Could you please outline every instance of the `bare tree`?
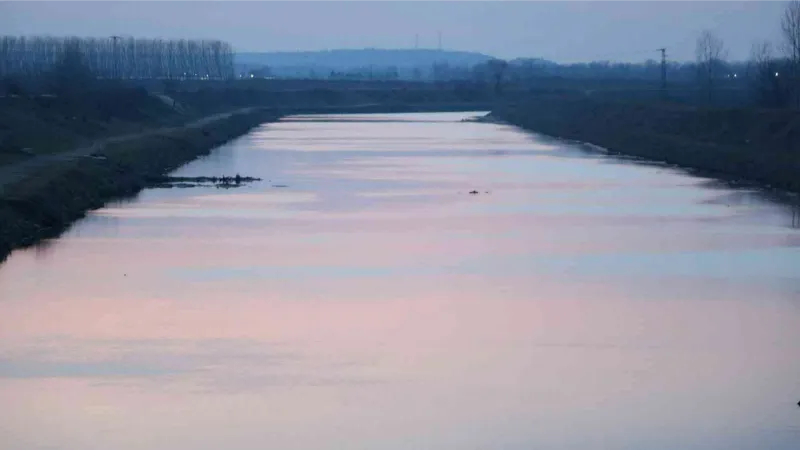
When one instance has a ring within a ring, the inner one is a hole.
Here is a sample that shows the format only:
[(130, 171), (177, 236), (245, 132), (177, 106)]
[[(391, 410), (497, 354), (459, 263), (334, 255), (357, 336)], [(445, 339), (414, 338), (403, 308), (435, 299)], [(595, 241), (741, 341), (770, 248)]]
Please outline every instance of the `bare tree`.
[(706, 93), (708, 102), (712, 102), (716, 79), (721, 75), (721, 71), (726, 54), (723, 41), (710, 31), (704, 30), (701, 34), (696, 43), (696, 54), (699, 80), (703, 89)]
[(787, 6), (781, 21), (781, 27), (784, 41), (783, 46), (789, 65), (789, 73), (787, 74), (791, 80), (794, 102), (795, 106), (800, 107), (800, 0), (792, 0)]
[(179, 78), (210, 79), (228, 79), (234, 76), (234, 53), (230, 44), (220, 41), (172, 40), (123, 38), (119, 36), (107, 38), (62, 38), (37, 36), (26, 37), (0, 36), (0, 77), (13, 76), (37, 76), (48, 72), (65, 57), (66, 52), (79, 53), (93, 75), (98, 78), (174, 79)]
[(486, 63), (494, 83), (494, 87), (495, 93), (500, 93), (505, 73), (508, 67), (508, 63), (504, 60), (498, 59), (492, 59)]
[(800, 61), (800, 0), (792, 0), (787, 6), (781, 21), (781, 27), (784, 40), (784, 49), (789, 59), (793, 61)]
[(71, 38), (64, 41), (63, 51), (59, 61), (53, 66), (50, 74), (52, 86), (56, 93), (65, 98), (72, 100), (78, 100), (85, 91), (90, 82), (94, 77), (81, 46), (81, 41), (76, 38)]
[(772, 44), (767, 41), (752, 44), (750, 60), (748, 66), (748, 79), (758, 102), (763, 106), (770, 107), (785, 107), (788, 99), (785, 79), (786, 81), (787, 77), (780, 77), (779, 72), (783, 71), (784, 64), (776, 57)]

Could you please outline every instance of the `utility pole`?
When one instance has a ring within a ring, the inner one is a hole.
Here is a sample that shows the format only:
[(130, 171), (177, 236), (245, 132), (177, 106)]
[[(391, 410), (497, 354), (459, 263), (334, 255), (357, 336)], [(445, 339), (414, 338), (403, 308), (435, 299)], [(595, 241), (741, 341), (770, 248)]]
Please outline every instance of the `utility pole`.
[(119, 59), (117, 43), (121, 36), (110, 36), (113, 41), (113, 62), (112, 67), (113, 65), (112, 71), (113, 70), (112, 78), (116, 79), (120, 78), (119, 73)]
[(666, 48), (660, 48), (656, 50), (661, 52), (661, 94), (662, 100), (666, 100), (667, 87), (667, 83), (666, 58)]

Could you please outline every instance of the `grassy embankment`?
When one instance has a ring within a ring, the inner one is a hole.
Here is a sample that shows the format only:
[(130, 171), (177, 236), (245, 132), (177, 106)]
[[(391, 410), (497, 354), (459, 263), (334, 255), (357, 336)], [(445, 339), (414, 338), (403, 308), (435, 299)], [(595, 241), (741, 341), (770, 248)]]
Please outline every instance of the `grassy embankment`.
[(753, 182), (795, 192), (800, 192), (800, 112), (783, 110), (761, 110), (753, 108), (702, 108), (654, 103), (632, 103), (576, 98), (539, 96), (517, 104), (496, 108), (492, 114), (496, 118), (532, 131), (557, 137), (587, 142), (607, 148), (610, 152), (646, 158), (700, 171), (723, 179)]
[(253, 110), (196, 127), (180, 128), (108, 145), (98, 152), (101, 158), (74, 158), (38, 170), (36, 174), (5, 188), (0, 201), (0, 260), (9, 254), (12, 249), (33, 244), (44, 238), (56, 236), (88, 211), (102, 206), (110, 200), (135, 194), (145, 187), (148, 180), (169, 172), (199, 156), (265, 122), (277, 119), (276, 113), (264, 110)]
[(120, 88), (99, 90), (83, 93), (80, 99), (47, 95), (9, 96), (0, 98), (0, 165), (21, 161), (31, 157), (64, 151), (88, 144), (97, 139), (111, 135), (138, 132), (148, 128), (178, 124), (191, 118), (193, 114), (180, 114), (156, 97), (148, 95), (143, 89)]
[[(22, 162), (87, 146), (105, 138), (169, 127), (170, 131), (127, 139), (123, 143), (107, 144), (97, 151), (104, 158), (72, 157), (37, 166), (33, 173), (25, 173), (21, 180), (11, 183), (0, 181), (0, 260), (15, 248), (32, 244), (44, 238), (56, 236), (75, 220), (112, 199), (132, 195), (142, 189), (149, 179), (157, 178), (259, 124), (292, 113), (344, 113), (397, 112), (489, 109), (489, 95), (479, 90), (439, 89), (422, 83), (385, 86), (380, 83), (364, 83), (358, 86), (336, 83), (319, 86), (293, 85), (289, 88), (271, 83), (234, 82), (230, 83), (187, 83), (175, 85), (166, 95), (154, 95), (143, 88), (99, 83), (81, 91), (81, 96), (21, 95), (0, 98), (0, 176), (4, 167), (15, 169)], [(197, 127), (179, 128), (204, 116), (254, 106), (259, 109)]]
[(452, 86), (439, 87), (423, 83), (362, 82), (358, 84), (309, 80), (246, 80), (225, 82), (217, 81), (200, 82), (192, 81), (165, 83), (154, 80), (137, 82), (143, 86), (122, 85), (118, 82), (96, 82), (90, 87), (70, 96), (45, 95), (13, 96), (0, 97), (0, 166), (45, 154), (56, 153), (90, 144), (99, 138), (137, 132), (158, 127), (179, 125), (207, 115), (253, 106), (270, 108), (283, 113), (391, 112), (488, 110), (493, 99), (487, 90)]

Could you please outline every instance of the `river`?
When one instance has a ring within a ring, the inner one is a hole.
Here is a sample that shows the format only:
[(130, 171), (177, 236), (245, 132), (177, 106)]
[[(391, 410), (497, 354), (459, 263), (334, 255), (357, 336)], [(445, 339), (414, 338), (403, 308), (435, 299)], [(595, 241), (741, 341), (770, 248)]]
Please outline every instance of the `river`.
[(733, 188), (668, 167), (608, 156), (594, 149), (526, 133), (505, 125), (461, 121), (473, 113), (297, 116), (263, 126), (177, 171), (182, 176), (245, 174), (265, 179), (239, 188), (148, 189), (134, 199), (94, 211), (57, 240), (13, 254), (0, 267), (0, 447), (11, 450), (346, 449), (511, 449), (794, 450), (800, 443), (800, 217), (797, 210), (755, 189)]

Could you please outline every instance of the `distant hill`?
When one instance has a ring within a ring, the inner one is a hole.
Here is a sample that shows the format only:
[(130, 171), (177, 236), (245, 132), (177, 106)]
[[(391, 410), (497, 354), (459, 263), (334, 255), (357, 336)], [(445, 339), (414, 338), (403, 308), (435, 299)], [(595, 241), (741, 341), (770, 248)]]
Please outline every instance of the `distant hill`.
[(395, 66), (399, 69), (408, 69), (418, 67), (429, 67), (436, 63), (445, 63), (456, 66), (470, 66), (484, 62), (492, 58), (491, 56), (475, 52), (423, 49), (358, 49), (356, 50), (338, 50), (295, 52), (267, 52), (259, 53), (249, 52), (236, 54), (235, 61), (237, 65), (250, 66), (268, 66), (274, 69), (287, 68), (306, 68), (324, 71), (334, 70), (338, 71), (370, 66), (381, 67)]

